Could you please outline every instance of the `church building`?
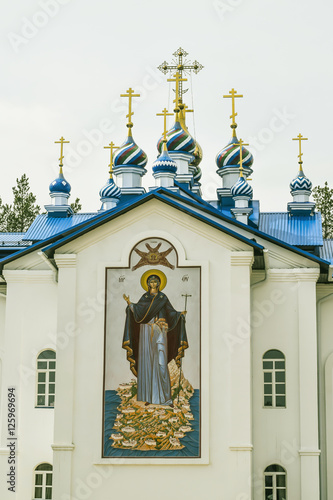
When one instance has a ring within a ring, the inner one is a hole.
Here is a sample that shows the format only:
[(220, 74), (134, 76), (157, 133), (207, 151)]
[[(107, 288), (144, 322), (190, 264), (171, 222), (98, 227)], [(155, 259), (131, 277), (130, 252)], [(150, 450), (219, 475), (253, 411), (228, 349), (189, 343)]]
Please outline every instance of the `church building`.
[[(25, 233), (0, 233), (0, 500), (38, 500), (168, 499), (173, 496), (194, 500), (331, 500), (333, 496), (333, 283), (333, 240), (323, 240), (321, 216), (311, 198), (312, 184), (303, 169), (302, 134), (295, 138), (299, 152), (297, 174), (290, 182), (291, 201), (277, 213), (262, 212), (249, 179), (255, 167), (250, 148), (237, 132), (235, 105), (240, 95), (233, 88), (225, 97), (230, 98), (232, 138), (216, 155), (216, 171), (221, 180), (214, 200), (203, 199), (201, 189), (203, 151), (186, 126), (185, 76), (202, 68), (199, 62), (190, 63), (184, 50), (177, 49), (174, 64), (162, 63), (160, 68), (175, 85), (174, 125), (167, 131), (167, 108), (160, 113), (165, 129), (157, 144), (157, 159), (149, 164), (145, 151), (134, 140), (132, 101), (140, 96), (130, 87), (126, 92), (128, 110), (124, 144), (117, 149), (110, 138), (109, 176), (99, 192), (100, 204), (94, 213), (74, 213), (69, 203), (71, 188), (66, 171), (66, 140), (61, 136), (59, 174), (49, 187), (50, 200)], [(156, 185), (145, 189), (142, 180), (150, 169)]]

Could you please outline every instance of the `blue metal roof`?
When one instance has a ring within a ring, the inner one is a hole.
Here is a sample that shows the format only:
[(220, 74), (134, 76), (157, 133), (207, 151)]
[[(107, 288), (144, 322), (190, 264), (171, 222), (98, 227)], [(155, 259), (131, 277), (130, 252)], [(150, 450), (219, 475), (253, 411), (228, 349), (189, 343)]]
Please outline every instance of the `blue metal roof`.
[(309, 246), (322, 246), (323, 244), (321, 214), (316, 212), (311, 216), (291, 216), (286, 212), (282, 213), (260, 213), (259, 224), (259, 230), (291, 245), (308, 247)]
[[(232, 236), (248, 244), (261, 252), (264, 247), (256, 242), (253, 236), (257, 235), (265, 239), (305, 257), (321, 265), (325, 270), (329, 262), (283, 240), (280, 233), (278, 237), (242, 223), (223, 214), (209, 203), (195, 197), (187, 197), (160, 187), (155, 190), (145, 194), (136, 196), (131, 200), (107, 211), (96, 214), (78, 214), (67, 219), (48, 218), (53, 220), (53, 232), (51, 226), (47, 227), (47, 221), (38, 221), (39, 227), (48, 229), (48, 236), (43, 235), (45, 239), (36, 243), (28, 248), (0, 260), (0, 270), (6, 263), (41, 247), (45, 253), (51, 256), (55, 249), (83, 234), (114, 218), (118, 217), (151, 199), (156, 198)], [(237, 227), (243, 229), (249, 233), (249, 238), (237, 233)], [(31, 238), (32, 230), (35, 221), (25, 236)], [(230, 223), (236, 228), (232, 230), (222, 222)], [(78, 222), (77, 216), (84, 216), (85, 220)], [(201, 205), (201, 212), (198, 212), (198, 205)], [(221, 221), (211, 219), (212, 215)], [(318, 213), (310, 219), (318, 218)], [(304, 246), (310, 245), (307, 239)], [(302, 221), (306, 221), (306, 217), (301, 217)], [(73, 223), (76, 217), (77, 226)], [(62, 225), (67, 221), (66, 228)], [(284, 216), (289, 214), (277, 214)], [(39, 236), (42, 234), (40, 230)]]
[(325, 260), (329, 261), (332, 266), (333, 262), (333, 239), (324, 239), (323, 241), (323, 245), (320, 249), (320, 257)]
[(48, 217), (47, 214), (42, 214), (36, 217), (36, 218), (29, 228), (27, 232), (25, 233), (24, 240), (34, 241), (38, 241), (46, 239), (49, 237), (59, 233), (61, 233), (70, 229), (77, 225), (98, 215), (97, 213), (79, 213), (69, 217)]
[(14, 242), (15, 243), (19, 241), (21, 241), (25, 234), (24, 232), (15, 232), (11, 233), (7, 232), (0, 232), (0, 244), (3, 243), (10, 243)]

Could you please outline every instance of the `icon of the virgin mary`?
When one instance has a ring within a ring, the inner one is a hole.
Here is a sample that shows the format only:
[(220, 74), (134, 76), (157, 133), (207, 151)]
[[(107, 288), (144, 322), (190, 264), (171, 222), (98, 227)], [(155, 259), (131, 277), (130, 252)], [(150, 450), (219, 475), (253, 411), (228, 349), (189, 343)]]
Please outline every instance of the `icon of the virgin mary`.
[(127, 352), (127, 359), (130, 363), (130, 369), (137, 378), (137, 400), (147, 404), (172, 405), (170, 377), (168, 367), (169, 362), (174, 358), (179, 368), (185, 350), (188, 346), (185, 324), (185, 312), (178, 312), (174, 309), (166, 295), (162, 291), (166, 284), (167, 280), (165, 275), (162, 271), (154, 269), (145, 272), (141, 278), (141, 285), (146, 291), (136, 304), (131, 302), (128, 295), (123, 296), (127, 303), (125, 328), (122, 346)]

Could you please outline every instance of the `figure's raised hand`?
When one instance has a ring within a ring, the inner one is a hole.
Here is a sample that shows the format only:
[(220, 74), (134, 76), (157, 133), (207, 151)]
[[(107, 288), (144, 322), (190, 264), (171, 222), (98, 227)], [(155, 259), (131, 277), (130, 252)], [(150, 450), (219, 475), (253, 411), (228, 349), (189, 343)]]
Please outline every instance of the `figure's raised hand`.
[(188, 311), (182, 311), (181, 314), (182, 315), (186, 316), (187, 312)]
[(128, 295), (127, 297), (124, 293), (123, 296), (123, 297), (125, 301), (126, 301), (129, 306), (130, 304), (130, 299)]

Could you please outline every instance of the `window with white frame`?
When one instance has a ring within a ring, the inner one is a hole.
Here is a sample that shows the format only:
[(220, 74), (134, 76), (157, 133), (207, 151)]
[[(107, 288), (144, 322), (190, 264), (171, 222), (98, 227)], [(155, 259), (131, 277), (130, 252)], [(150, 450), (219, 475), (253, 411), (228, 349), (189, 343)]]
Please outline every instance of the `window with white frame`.
[(56, 355), (55, 351), (51, 350), (45, 350), (40, 353), (37, 359), (37, 390), (36, 407), (54, 407), (55, 397), (55, 382), (56, 360)]
[(52, 499), (52, 480), (53, 468), (51, 464), (46, 463), (42, 463), (35, 468), (34, 473), (34, 500), (40, 499), (45, 500)]
[(264, 407), (276, 408), (281, 407), (286, 407), (286, 380), (285, 357), (281, 351), (273, 349), (266, 352), (263, 357), (264, 392)]
[(286, 472), (284, 468), (276, 464), (274, 464), (267, 467), (264, 472), (265, 486), (265, 493), (264, 500), (287, 500), (286, 474)]

